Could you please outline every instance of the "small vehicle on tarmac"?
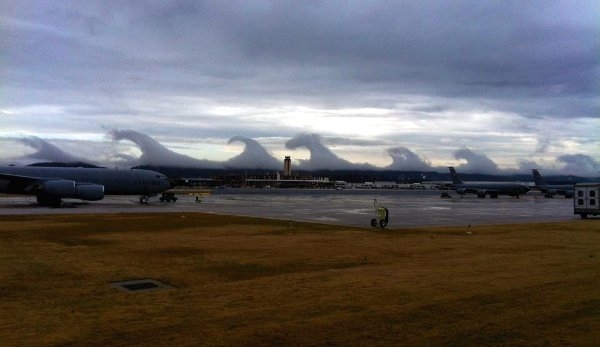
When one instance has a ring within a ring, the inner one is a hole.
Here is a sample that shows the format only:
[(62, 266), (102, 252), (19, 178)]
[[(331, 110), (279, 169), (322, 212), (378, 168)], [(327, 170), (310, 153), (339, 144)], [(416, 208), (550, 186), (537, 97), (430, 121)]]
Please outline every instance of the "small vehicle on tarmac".
[(374, 200), (375, 211), (376, 217), (372, 219), (371, 220), (371, 226), (374, 227), (384, 228), (388, 225), (389, 219), (389, 209), (379, 204), (375, 198)]
[(176, 202), (178, 198), (177, 198), (173, 192), (166, 192), (161, 194), (163, 195), (159, 198), (160, 202)]

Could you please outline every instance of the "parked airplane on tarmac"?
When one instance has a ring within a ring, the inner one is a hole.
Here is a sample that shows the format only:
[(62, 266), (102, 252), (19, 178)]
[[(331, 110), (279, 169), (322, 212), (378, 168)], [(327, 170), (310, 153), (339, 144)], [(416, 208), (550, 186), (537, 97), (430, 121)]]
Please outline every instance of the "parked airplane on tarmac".
[(140, 203), (147, 203), (149, 197), (171, 188), (171, 183), (165, 175), (154, 171), (135, 169), (116, 169), (72, 167), (37, 167), (29, 166), (23, 167), (5, 166), (0, 168), (0, 193), (35, 195), (39, 204), (59, 207), (63, 198), (74, 198), (83, 200), (94, 201), (103, 199), (104, 195), (140, 195)]
[(538, 189), (543, 193), (544, 193), (546, 197), (550, 198), (556, 195), (562, 195), (566, 198), (572, 198), (574, 194), (574, 184), (563, 184), (559, 185), (555, 184), (550, 184), (546, 183), (538, 169), (532, 169), (533, 176), (535, 184), (536, 185), (531, 188)]
[(500, 195), (507, 195), (517, 197), (526, 193), (531, 189), (526, 185), (515, 182), (463, 182), (459, 177), (454, 167), (449, 167), (451, 175), (452, 181), (451, 187), (459, 194), (462, 196), (467, 193), (477, 194), (478, 198), (485, 198), (486, 194), (492, 198), (496, 198)]

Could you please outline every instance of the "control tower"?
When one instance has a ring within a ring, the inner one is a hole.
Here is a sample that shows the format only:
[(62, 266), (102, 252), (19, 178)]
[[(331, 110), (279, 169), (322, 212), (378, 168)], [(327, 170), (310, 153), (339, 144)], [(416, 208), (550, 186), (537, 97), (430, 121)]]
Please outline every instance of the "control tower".
[(283, 176), (286, 177), (290, 177), (292, 173), (291, 170), (291, 160), (290, 156), (285, 156), (284, 163)]

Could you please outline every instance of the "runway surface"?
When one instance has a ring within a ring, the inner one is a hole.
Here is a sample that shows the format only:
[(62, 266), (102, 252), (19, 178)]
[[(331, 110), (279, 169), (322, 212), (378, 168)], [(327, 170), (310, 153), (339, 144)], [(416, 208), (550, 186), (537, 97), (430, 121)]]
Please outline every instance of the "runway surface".
[(0, 197), (0, 215), (33, 214), (135, 213), (200, 212), (274, 218), (289, 220), (316, 222), (341, 225), (369, 227), (371, 218), (375, 215), (374, 200), (388, 208), (390, 215), (389, 228), (420, 226), (444, 226), (494, 224), (571, 220), (580, 218), (574, 215), (572, 199), (556, 198), (549, 199), (534, 193), (518, 199), (506, 197), (479, 199), (471, 194), (462, 198), (453, 193), (451, 199), (441, 199), (439, 191), (363, 190), (344, 190), (340, 191), (326, 190), (230, 190), (226, 189), (204, 196), (200, 196), (201, 201), (197, 203), (194, 195), (179, 194), (177, 203), (161, 203), (155, 196), (148, 205), (140, 205), (136, 196), (108, 196), (103, 200), (95, 202), (84, 202), (66, 199), (63, 208), (53, 208), (37, 206), (34, 197)]

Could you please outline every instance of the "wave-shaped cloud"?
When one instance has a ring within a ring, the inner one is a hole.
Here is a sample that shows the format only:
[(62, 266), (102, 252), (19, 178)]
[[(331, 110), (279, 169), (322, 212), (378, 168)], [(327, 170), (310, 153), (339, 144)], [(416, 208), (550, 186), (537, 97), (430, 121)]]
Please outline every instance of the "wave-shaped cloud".
[(142, 154), (137, 160), (137, 165), (162, 166), (185, 167), (220, 168), (224, 167), (221, 162), (197, 159), (192, 157), (175, 152), (167, 148), (148, 135), (131, 130), (121, 130), (113, 129), (108, 132), (114, 141), (127, 140), (134, 142), (141, 150)]
[(387, 169), (392, 170), (415, 171), (427, 171), (432, 170), (431, 164), (409, 149), (405, 147), (395, 147), (387, 150), (387, 152), (393, 160), (392, 164), (386, 167)]
[(572, 175), (594, 177), (592, 176), (597, 176), (600, 172), (600, 163), (589, 156), (581, 154), (576, 154), (572, 155), (563, 155), (558, 157), (557, 161), (565, 165), (561, 172)]
[(226, 167), (235, 168), (262, 169), (276, 169), (282, 167), (281, 162), (269, 154), (264, 147), (255, 140), (242, 136), (234, 136), (228, 141), (228, 145), (235, 142), (242, 142), (245, 146), (244, 151), (238, 155), (228, 160), (224, 163)]
[(300, 160), (299, 169), (310, 170), (317, 170), (328, 169), (332, 170), (357, 169), (375, 169), (375, 167), (368, 164), (358, 164), (350, 162), (337, 156), (322, 143), (322, 139), (320, 135), (313, 133), (301, 133), (286, 142), (285, 146), (289, 149), (305, 148), (309, 150), (310, 154), (310, 158), (306, 160)]
[[(131, 166), (138, 165), (163, 166), (222, 169), (227, 168), (272, 169), (276, 170), (282, 168), (282, 161), (273, 157), (258, 141), (242, 136), (233, 136), (227, 143), (242, 142), (245, 146), (242, 153), (226, 161), (215, 161), (198, 159), (177, 153), (167, 148), (148, 135), (132, 130), (115, 130), (109, 130), (109, 135), (114, 141), (129, 140), (136, 144), (142, 153), (139, 159), (127, 154), (119, 153), (113, 155), (113, 159)], [(302, 133), (284, 143), (287, 149), (306, 148), (310, 151), (310, 159), (299, 161), (298, 170), (370, 170), (427, 171), (445, 172), (446, 167), (436, 167), (408, 148), (400, 146), (388, 149), (387, 152), (392, 159), (392, 164), (385, 167), (377, 167), (367, 164), (355, 164), (339, 157), (323, 144), (323, 140), (320, 135), (312, 133)], [(456, 165), (457, 171), (467, 173), (504, 174), (524, 173), (533, 168), (539, 168), (550, 174), (565, 174), (590, 177), (596, 177), (600, 169), (600, 163), (592, 157), (581, 154), (572, 154), (562, 155), (552, 162), (541, 165), (530, 159), (520, 159), (518, 169), (500, 169), (495, 162), (484, 154), (475, 152), (467, 147), (454, 152), (454, 158), (466, 160), (466, 164)], [(70, 154), (44, 139), (34, 136), (29, 136), (15, 140), (34, 149), (36, 152), (13, 158), (3, 159), (4, 162), (17, 163), (30, 163), (38, 161), (67, 162), (90, 162), (86, 159)]]
[(6, 158), (2, 158), (2, 162), (19, 165), (26, 165), (38, 162), (51, 162), (72, 163), (85, 162), (91, 164), (97, 164), (85, 158), (70, 154), (46, 140), (35, 136), (28, 136), (14, 139), (13, 140), (31, 148), (35, 149), (35, 152), (19, 156)]
[(463, 148), (454, 152), (455, 159), (463, 159), (467, 161), (467, 164), (462, 164), (456, 167), (456, 169), (462, 172), (471, 173), (492, 174), (496, 174), (501, 173), (496, 163), (494, 162), (483, 153), (477, 153), (467, 148)]
[(45, 140), (35, 136), (30, 136), (18, 139), (18, 141), (37, 150), (35, 152), (24, 156), (24, 158), (33, 160), (41, 161), (64, 162), (64, 163), (85, 161), (85, 159), (67, 153), (61, 149)]

